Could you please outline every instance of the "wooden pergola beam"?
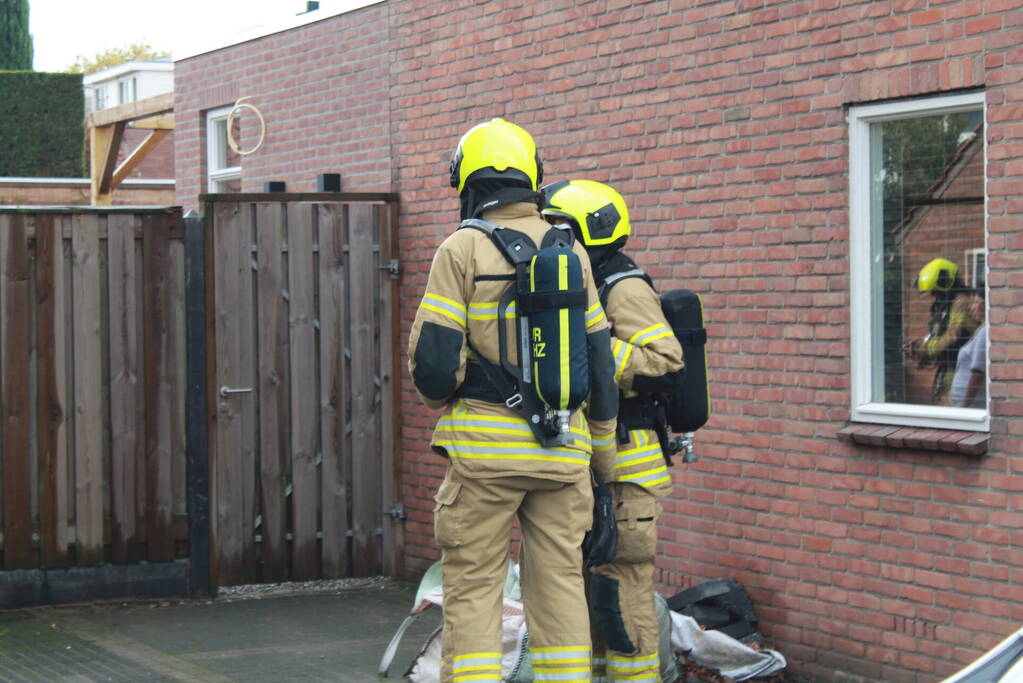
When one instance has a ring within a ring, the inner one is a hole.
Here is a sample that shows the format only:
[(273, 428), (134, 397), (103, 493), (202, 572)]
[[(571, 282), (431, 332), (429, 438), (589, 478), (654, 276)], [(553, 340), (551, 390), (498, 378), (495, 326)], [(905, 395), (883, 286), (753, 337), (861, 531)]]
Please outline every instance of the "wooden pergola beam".
[(128, 124), (131, 128), (140, 129), (163, 130), (174, 130), (174, 116), (171, 112), (170, 114), (163, 114), (132, 121)]
[(90, 128), (91, 186), (91, 197), (93, 205), (109, 205), (111, 201), (111, 194), (113, 187), (112, 180), (119, 148), (122, 140), (125, 123), (119, 122), (113, 124)]
[(88, 126), (100, 127), (119, 122), (134, 121), (173, 111), (174, 100), (173, 93), (165, 93), (160, 95), (90, 113), (87, 118)]
[(154, 129), (150, 133), (140, 144), (113, 172), (111, 183), (111, 187), (115, 187), (134, 170), (150, 151), (156, 147), (171, 131), (167, 129)]
[[(104, 206), (112, 204), (112, 193), (117, 186), (174, 127), (173, 106), (173, 92), (113, 107), (89, 114), (86, 120), (90, 142), (90, 171), (92, 204)], [(117, 157), (126, 125), (130, 122), (136, 122), (133, 127), (153, 130), (118, 168)]]

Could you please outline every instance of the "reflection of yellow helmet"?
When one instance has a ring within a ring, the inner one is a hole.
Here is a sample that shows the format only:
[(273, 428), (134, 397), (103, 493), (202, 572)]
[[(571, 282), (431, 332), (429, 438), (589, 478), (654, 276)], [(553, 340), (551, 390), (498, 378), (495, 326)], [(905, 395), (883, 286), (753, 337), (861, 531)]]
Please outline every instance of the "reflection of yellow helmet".
[(955, 282), (958, 271), (956, 264), (944, 258), (935, 258), (924, 266), (920, 271), (917, 278), (917, 285), (920, 292), (926, 292), (934, 290), (945, 292), (949, 291)]
[(608, 245), (620, 240), (625, 241), (631, 233), (628, 211), (624, 200), (618, 192), (603, 183), (587, 180), (572, 180), (553, 183), (543, 188), (544, 200), (543, 215), (564, 217), (572, 220), (577, 236), (586, 248)]
[(475, 177), (514, 181), (511, 184), (526, 186), (535, 191), (542, 181), (542, 166), (534, 140), (526, 130), (501, 118), (495, 118), (489, 121), (476, 125), (463, 135), (452, 158), (450, 166), (450, 183), (461, 194), (471, 175), (483, 171)]

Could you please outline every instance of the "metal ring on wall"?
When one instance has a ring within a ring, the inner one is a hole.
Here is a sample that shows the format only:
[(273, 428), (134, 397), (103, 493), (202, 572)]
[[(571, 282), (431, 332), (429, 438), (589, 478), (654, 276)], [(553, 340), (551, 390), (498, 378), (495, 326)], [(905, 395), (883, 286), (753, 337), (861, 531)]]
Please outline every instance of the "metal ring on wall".
[[(246, 156), (255, 152), (262, 146), (265, 136), (266, 128), (265, 121), (261, 113), (255, 106), (244, 101), (251, 98), (249, 95), (238, 99), (228, 115), (226, 123), (227, 133), (227, 140), (230, 147), (234, 152), (242, 156)], [(260, 124), (260, 134), (257, 143), (249, 150), (241, 150), (234, 139), (232, 129), (233, 119), (238, 111), (245, 108), (249, 109), (258, 117)]]

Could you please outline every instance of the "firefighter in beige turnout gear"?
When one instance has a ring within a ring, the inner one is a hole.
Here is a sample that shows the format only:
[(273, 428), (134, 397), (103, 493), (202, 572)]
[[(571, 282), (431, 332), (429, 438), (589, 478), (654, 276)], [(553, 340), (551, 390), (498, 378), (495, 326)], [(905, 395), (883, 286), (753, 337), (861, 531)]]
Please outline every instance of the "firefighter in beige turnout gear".
[[(521, 578), (534, 680), (590, 681), (590, 620), (586, 609), (580, 545), (592, 518), (591, 466), (604, 477), (612, 474), (618, 397), (614, 382), (608, 325), (594, 285), (586, 251), (577, 243), (572, 246), (584, 269), (590, 395), (587, 407), (572, 414), (568, 444), (544, 448), (520, 414), (507, 405), (482, 372), (474, 352), (499, 365), (498, 324), (514, 325), (514, 320), (498, 320), (498, 304), (515, 270), (483, 231), (459, 228), (437, 250), (410, 335), (409, 368), (418, 393), (429, 407), (443, 409), (431, 442), (433, 450), (449, 459), (445, 476), (435, 496), (434, 531), (442, 552), (444, 607), (442, 681), (501, 681), (501, 614), (512, 524), (517, 516), (522, 532)], [(459, 190), (462, 218), (479, 218), (525, 233), (539, 246), (550, 227), (539, 214), (538, 185), (543, 173), (533, 140), (525, 130), (500, 118), (473, 127), (461, 140), (451, 163), (452, 184)]]
[(653, 595), (653, 575), (657, 536), (657, 522), (662, 510), (659, 499), (672, 492), (672, 479), (643, 394), (654, 392), (670, 393), (682, 376), (683, 351), (662, 312), (660, 300), (649, 279), (620, 250), (631, 232), (627, 208), (620, 194), (603, 183), (584, 180), (556, 182), (543, 188), (545, 199), (543, 214), (551, 223), (568, 223), (588, 250), (612, 329), (612, 353), (615, 364), (615, 378), (622, 391), (618, 424), (619, 436), (611, 484), (619, 539), (618, 554), (614, 561), (591, 569), (590, 600), (596, 630), (607, 650), (595, 646), (593, 665), (594, 680), (659, 682), (659, 625)]

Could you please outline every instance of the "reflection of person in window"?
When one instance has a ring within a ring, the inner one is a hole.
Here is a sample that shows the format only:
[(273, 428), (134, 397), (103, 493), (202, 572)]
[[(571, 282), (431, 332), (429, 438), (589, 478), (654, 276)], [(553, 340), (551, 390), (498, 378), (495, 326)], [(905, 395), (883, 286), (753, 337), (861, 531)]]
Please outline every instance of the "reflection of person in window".
[(974, 333), (981, 322), (970, 315), (966, 288), (958, 277), (958, 267), (952, 262), (943, 258), (935, 258), (922, 268), (917, 278), (917, 285), (920, 292), (930, 292), (934, 299), (930, 309), (931, 315), (928, 332), (925, 336), (907, 341), (903, 348), (907, 356), (918, 360), (921, 366), (934, 365), (936, 369), (932, 389), (932, 399), (935, 404), (946, 404), (958, 351)]
[(985, 311), (983, 290), (979, 290), (969, 301), (969, 311), (972, 317), (981, 323), (976, 332), (959, 351), (950, 393), (950, 402), (951, 406), (985, 409), (986, 350), (987, 344), (987, 326), (984, 322)]

